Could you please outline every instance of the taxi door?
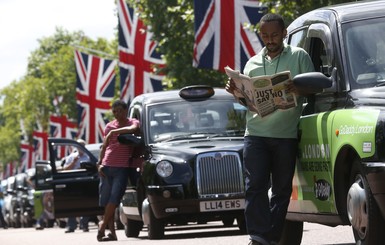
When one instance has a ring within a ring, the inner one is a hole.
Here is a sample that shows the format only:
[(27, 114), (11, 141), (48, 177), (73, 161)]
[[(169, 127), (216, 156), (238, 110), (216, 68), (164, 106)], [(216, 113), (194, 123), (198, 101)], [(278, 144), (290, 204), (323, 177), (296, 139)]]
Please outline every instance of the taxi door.
[[(82, 145), (72, 139), (50, 138), (48, 139), (50, 158), (50, 163), (52, 170), (52, 185), (54, 198), (54, 214), (55, 218), (58, 218), (74, 216), (88, 216), (99, 215), (103, 213), (103, 208), (99, 207), (99, 194), (98, 190), (99, 182), (99, 177), (96, 165), (98, 159)], [(64, 159), (57, 156), (68, 155), (72, 152), (79, 149), (89, 156), (90, 162), (81, 162), (81, 169), (65, 170), (63, 169)]]
[[(307, 96), (299, 126), (299, 152), (297, 165), (293, 182), (293, 193), (290, 205), (289, 210), (293, 212), (314, 213), (336, 213), (335, 200), (333, 186), (333, 158), (333, 131), (332, 125), (336, 110), (343, 107), (346, 101), (344, 93), (337, 93), (337, 88), (342, 88), (343, 85), (333, 83), (331, 87), (312, 95)], [(338, 62), (336, 63), (332, 32), (327, 24), (323, 23), (312, 23), (307, 29), (303, 28), (290, 34), (290, 44), (304, 48), (308, 53), (312, 60), (315, 70), (322, 73), (328, 77), (333, 77), (333, 81), (340, 81), (336, 78), (335, 71), (335, 67), (339, 68)]]

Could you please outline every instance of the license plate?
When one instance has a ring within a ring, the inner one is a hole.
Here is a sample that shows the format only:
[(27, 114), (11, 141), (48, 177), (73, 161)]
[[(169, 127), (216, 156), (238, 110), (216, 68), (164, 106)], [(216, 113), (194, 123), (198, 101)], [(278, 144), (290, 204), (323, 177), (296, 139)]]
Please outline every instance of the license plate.
[(218, 211), (235, 210), (244, 209), (245, 204), (245, 200), (243, 199), (233, 199), (229, 200), (224, 200), (206, 201), (200, 202), (200, 211), (203, 212)]

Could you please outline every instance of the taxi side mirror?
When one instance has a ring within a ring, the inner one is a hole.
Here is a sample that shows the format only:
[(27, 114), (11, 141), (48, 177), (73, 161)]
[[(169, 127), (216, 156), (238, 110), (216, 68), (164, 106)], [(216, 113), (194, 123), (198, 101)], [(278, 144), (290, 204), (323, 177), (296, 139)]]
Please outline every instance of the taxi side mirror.
[(80, 166), (83, 170), (84, 169), (92, 171), (97, 171), (97, 168), (95, 163), (82, 161), (81, 163), (80, 161)]
[(296, 75), (293, 79), (293, 82), (295, 86), (306, 89), (307, 88), (315, 89), (320, 90), (331, 87), (332, 85), (332, 81), (331, 79), (320, 72), (310, 72), (308, 73), (304, 73)]
[(130, 145), (135, 146), (137, 146), (143, 144), (142, 140), (140, 136), (136, 136), (132, 134), (120, 134), (118, 137), (118, 141), (122, 144)]

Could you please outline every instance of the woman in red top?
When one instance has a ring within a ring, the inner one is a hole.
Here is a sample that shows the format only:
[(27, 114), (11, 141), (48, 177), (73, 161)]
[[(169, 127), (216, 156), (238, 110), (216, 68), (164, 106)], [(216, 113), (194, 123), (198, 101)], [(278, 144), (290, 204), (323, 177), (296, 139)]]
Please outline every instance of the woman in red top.
[[(128, 181), (129, 171), (135, 171), (135, 167), (131, 169), (129, 165), (133, 150), (133, 146), (120, 144), (118, 140), (118, 135), (125, 133), (136, 133), (139, 129), (139, 120), (127, 118), (128, 112), (128, 106), (124, 101), (118, 100), (112, 104), (112, 111), (115, 119), (107, 124), (104, 130), (104, 141), (100, 153), (98, 165), (98, 169), (100, 177), (99, 194), (99, 202), (100, 206), (104, 207), (104, 213), (103, 220), (99, 222), (99, 228), (97, 236), (97, 241), (112, 241), (117, 240), (114, 224), (114, 215), (116, 207), (118, 206), (125, 191)], [(105, 231), (107, 224), (110, 232), (106, 237), (105, 235)]]

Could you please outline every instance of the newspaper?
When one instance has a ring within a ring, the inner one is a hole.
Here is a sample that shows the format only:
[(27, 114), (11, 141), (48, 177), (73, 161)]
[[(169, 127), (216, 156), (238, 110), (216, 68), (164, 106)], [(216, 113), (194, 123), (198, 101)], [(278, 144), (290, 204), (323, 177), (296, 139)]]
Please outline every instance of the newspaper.
[(251, 77), (240, 73), (238, 70), (234, 70), (227, 66), (224, 68), (227, 75), (235, 81), (236, 88), (234, 91), (234, 95), (238, 101), (244, 105), (243, 101), (245, 101), (245, 105), (252, 111), (263, 117), (270, 114), (278, 109), (288, 109), (297, 106), (296, 95), (287, 91), (286, 85), (291, 82), (291, 76), (290, 71), (284, 71), (270, 76), (270, 75)]

